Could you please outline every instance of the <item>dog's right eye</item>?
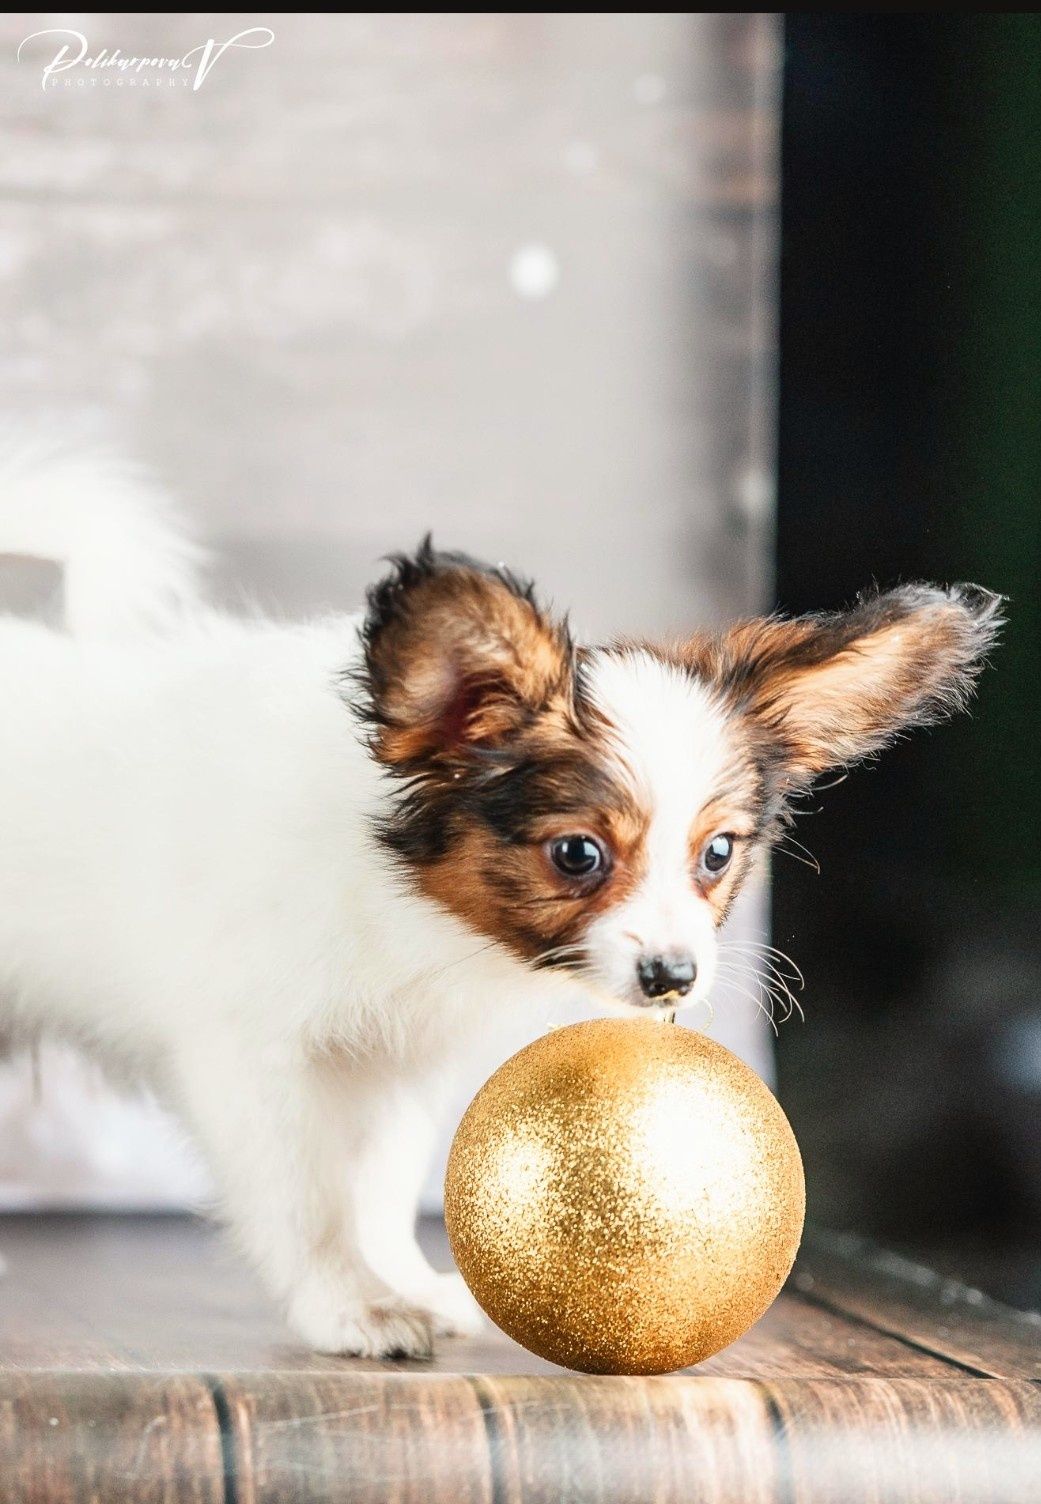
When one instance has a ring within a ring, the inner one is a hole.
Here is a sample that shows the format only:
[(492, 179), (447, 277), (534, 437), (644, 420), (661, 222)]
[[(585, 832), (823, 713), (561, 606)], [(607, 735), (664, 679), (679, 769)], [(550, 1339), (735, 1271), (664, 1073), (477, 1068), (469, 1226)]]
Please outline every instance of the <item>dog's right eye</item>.
[(591, 836), (580, 834), (572, 834), (555, 839), (549, 843), (550, 858), (557, 870), (566, 877), (574, 879), (590, 878), (606, 868), (606, 854), (601, 844)]

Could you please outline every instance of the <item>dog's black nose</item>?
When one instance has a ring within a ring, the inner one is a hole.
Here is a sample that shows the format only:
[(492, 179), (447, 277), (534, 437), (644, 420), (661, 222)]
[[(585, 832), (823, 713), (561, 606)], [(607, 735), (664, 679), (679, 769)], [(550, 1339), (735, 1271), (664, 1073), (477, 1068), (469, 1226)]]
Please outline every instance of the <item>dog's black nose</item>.
[(671, 953), (667, 955), (657, 955), (641, 958), (637, 964), (637, 974), (642, 991), (648, 999), (656, 1000), (673, 996), (682, 996), (690, 991), (696, 976), (696, 965), (693, 958), (685, 954)]

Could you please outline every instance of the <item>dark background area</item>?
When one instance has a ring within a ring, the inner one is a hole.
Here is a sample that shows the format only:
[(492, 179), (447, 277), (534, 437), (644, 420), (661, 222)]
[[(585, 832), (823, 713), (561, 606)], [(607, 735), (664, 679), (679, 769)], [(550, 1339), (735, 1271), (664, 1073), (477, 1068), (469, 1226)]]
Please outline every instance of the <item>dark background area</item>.
[(1009, 596), (1006, 638), (985, 678), (972, 716), (906, 741), (815, 800), (794, 833), (820, 861), (821, 875), (780, 855), (775, 870), (774, 938), (807, 973), (806, 1024), (780, 1030), (780, 1087), (806, 1156), (812, 1215), (961, 1266), (1004, 1297), (1026, 1302), (1041, 1295), (1041, 804), (1035, 747), (1041, 725), (1041, 269), (1041, 18), (1032, 15), (899, 17), (858, 14), (787, 17), (783, 131), (778, 603), (787, 612), (841, 606), (866, 585), (918, 578), (977, 581)]

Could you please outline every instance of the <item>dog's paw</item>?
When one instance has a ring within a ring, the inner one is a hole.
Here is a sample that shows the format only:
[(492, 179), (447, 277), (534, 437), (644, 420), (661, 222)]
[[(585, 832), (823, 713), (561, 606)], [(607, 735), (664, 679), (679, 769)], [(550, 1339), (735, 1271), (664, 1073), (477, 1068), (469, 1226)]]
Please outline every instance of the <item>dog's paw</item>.
[(458, 1273), (443, 1273), (434, 1275), (422, 1287), (414, 1292), (415, 1304), (429, 1313), (435, 1334), (439, 1336), (477, 1337), (484, 1330), (485, 1322), (481, 1309)]
[(289, 1323), (305, 1342), (318, 1352), (374, 1359), (411, 1359), (428, 1360), (432, 1354), (433, 1322), (428, 1312), (395, 1296), (387, 1296), (372, 1300), (331, 1300), (303, 1291), (292, 1300), (289, 1311)]

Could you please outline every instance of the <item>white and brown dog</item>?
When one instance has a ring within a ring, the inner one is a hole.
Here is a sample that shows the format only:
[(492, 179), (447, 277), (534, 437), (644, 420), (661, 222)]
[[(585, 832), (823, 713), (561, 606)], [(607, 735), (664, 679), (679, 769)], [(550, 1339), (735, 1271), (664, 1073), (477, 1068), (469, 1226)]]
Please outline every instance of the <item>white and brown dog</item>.
[(553, 978), (633, 1009), (704, 998), (712, 984), (719, 926), (756, 856), (783, 830), (790, 803), (822, 770), (860, 760), (903, 731), (961, 707), (999, 626), (998, 598), (979, 588), (905, 585), (838, 615), (759, 619), (676, 643), (579, 646), (514, 574), (423, 545), (371, 589), (366, 613), (294, 626), (222, 615), (198, 601), (195, 552), (160, 499), (117, 464), (27, 450), (7, 455), (0, 493), (0, 551), (49, 557), (65, 565), (65, 631), (9, 617), (0, 621), (0, 1031), (29, 1039), (48, 1033), (83, 1044), (120, 1072), (148, 1082), (189, 1128), (214, 1173), (223, 1213), (300, 1336), (321, 1350), (370, 1355), (429, 1353), (432, 1332), (465, 1328), (474, 1313), (457, 1279), (432, 1273), (414, 1242), (415, 1207), (435, 1113), (462, 1043), (492, 1008), (531, 1008)]

